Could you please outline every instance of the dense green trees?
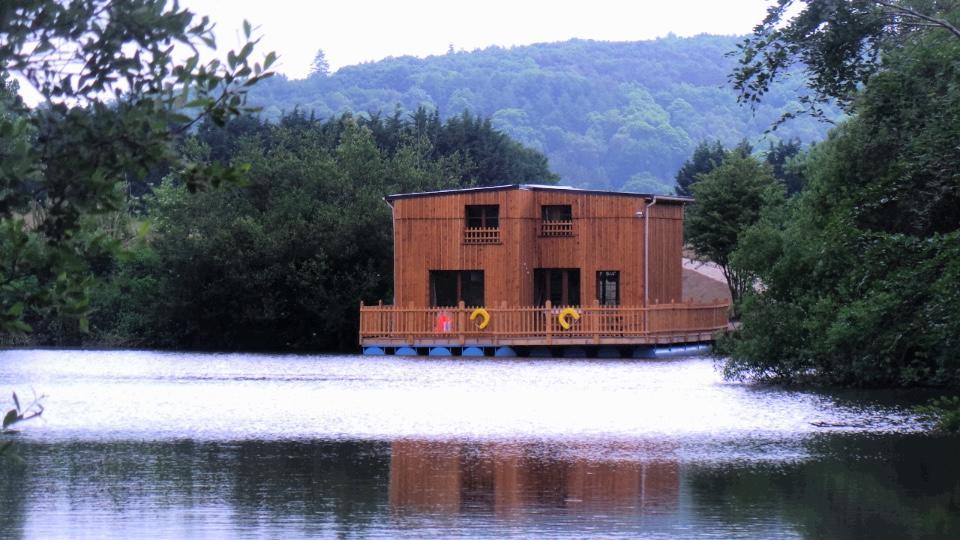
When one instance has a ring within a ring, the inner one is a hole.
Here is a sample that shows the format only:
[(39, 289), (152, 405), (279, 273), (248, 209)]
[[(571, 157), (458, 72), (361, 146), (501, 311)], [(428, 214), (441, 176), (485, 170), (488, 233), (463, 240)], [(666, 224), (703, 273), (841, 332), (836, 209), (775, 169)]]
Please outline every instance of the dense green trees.
[(801, 144), (799, 140), (790, 140), (785, 142), (780, 140), (775, 144), (771, 141), (765, 153), (765, 161), (770, 165), (774, 177), (781, 181), (789, 195), (797, 194), (805, 186), (805, 179), (802, 171)]
[(403, 57), (346, 67), (326, 76), (316, 75), (300, 81), (276, 77), (257, 87), (250, 99), (263, 106), (266, 118), (275, 119), (297, 107), (325, 118), (344, 112), (363, 114), (391, 111), (398, 105), (408, 113), (424, 105), (448, 118), (459, 116), (464, 110), (492, 120), (492, 125), (517, 141), (548, 156), (553, 170), (569, 185), (605, 189), (625, 189), (658, 193), (673, 193), (673, 177), (701, 140), (718, 141), (730, 148), (746, 137), (759, 148), (767, 146), (764, 136), (774, 142), (798, 139), (806, 144), (824, 138), (828, 125), (809, 118), (798, 119), (765, 136), (766, 129), (785, 112), (803, 108), (795, 93), (803, 77), (773, 86), (754, 112), (738, 106), (726, 78), (737, 62), (726, 54), (735, 49), (738, 38), (704, 35), (690, 38), (669, 37), (651, 41), (615, 43), (578, 40), (505, 49), (496, 47), (470, 52), (457, 52), (425, 58)]
[[(841, 125), (803, 159), (808, 186), (779, 212), (772, 213), (742, 235), (732, 264), (756, 277), (760, 286), (742, 301), (742, 329), (721, 344), (728, 354), (727, 373), (733, 376), (792, 381), (810, 380), (853, 385), (960, 385), (960, 216), (960, 46), (960, 38), (942, 25), (920, 26), (899, 24), (882, 27), (883, 55), (866, 70), (832, 71), (844, 80), (866, 80), (862, 91), (846, 97), (855, 116)], [(863, 25), (875, 19), (879, 2), (832, 2), (843, 10), (866, 8), (853, 14)], [(929, 4), (940, 11), (925, 11), (928, 17), (950, 21), (960, 18), (956, 2)], [(848, 88), (837, 79), (814, 91), (841, 96)], [(824, 57), (825, 63), (861, 62), (863, 58)], [(810, 40), (785, 50), (802, 50), (818, 41)], [(914, 9), (918, 3), (897, 2), (899, 9)], [(860, 55), (860, 48), (851, 47), (848, 54)], [(825, 2), (813, 2), (808, 9), (813, 10)]]
[[(42, 318), (51, 310), (74, 318), (81, 329), (85, 327), (92, 265), (116, 247), (110, 238), (87, 226), (92, 217), (123, 208), (125, 179), (144, 175), (160, 164), (176, 168), (184, 183), (193, 190), (237, 179), (237, 171), (229, 167), (211, 167), (185, 159), (174, 150), (177, 138), (204, 116), (218, 123), (250, 111), (244, 102), (250, 86), (268, 75), (271, 54), (260, 65), (251, 58), (254, 41), (246, 24), (247, 43), (237, 52), (229, 52), (227, 61), (201, 62), (199, 50), (213, 44), (211, 23), (162, 0), (60, 2), (52, 0), (15, 0), (0, 2), (0, 336), (29, 330), (27, 318)], [(42, 98), (42, 106), (29, 110), (17, 95), (9, 74), (16, 74)]]
[(848, 110), (854, 106), (861, 87), (882, 67), (884, 54), (909, 45), (913, 38), (932, 29), (960, 38), (956, 17), (956, 0), (808, 0), (795, 17), (787, 18), (799, 2), (795, 0), (777, 0), (768, 11), (768, 15), (738, 47), (742, 53), (731, 78), (738, 93), (738, 99), (758, 107), (763, 101), (778, 100), (777, 83), (794, 74), (795, 66), (799, 63), (807, 75), (806, 90), (797, 99), (805, 108), (801, 111), (787, 111), (781, 120), (797, 117), (795, 112), (808, 112), (823, 118), (826, 103), (837, 103)]
[(701, 141), (694, 150), (693, 155), (680, 168), (675, 177), (676, 186), (675, 191), (677, 195), (686, 196), (692, 196), (691, 186), (700, 179), (701, 175), (708, 173), (721, 164), (725, 157), (727, 152), (718, 139), (711, 144), (706, 141)]
[[(413, 143), (423, 144), (429, 160), (445, 159), (459, 161), (462, 185), (500, 185), (512, 183), (556, 183), (558, 176), (550, 171), (546, 159), (540, 152), (524, 147), (494, 128), (490, 120), (476, 117), (467, 112), (442, 122), (438, 112), (420, 108), (408, 115), (396, 110), (389, 116), (378, 113), (360, 115), (344, 114), (326, 121), (319, 121), (315, 115), (296, 110), (280, 118), (277, 122), (280, 126), (317, 131), (318, 143), (329, 147), (341, 139), (345, 129), (358, 126), (368, 130), (379, 149), (389, 156)], [(211, 123), (200, 125), (200, 137), (210, 148), (210, 159), (219, 162), (228, 162), (234, 159), (240, 142), (249, 137), (260, 138), (271, 133), (271, 122), (247, 118), (233, 122), (223, 129)]]
[[(523, 149), (491, 128), (488, 122), (465, 115), (442, 122), (424, 111), (408, 117), (356, 117), (345, 115), (322, 122), (294, 112), (275, 124), (242, 118), (222, 129), (209, 124), (201, 126), (197, 136), (186, 141), (181, 151), (203, 162), (226, 161), (247, 168), (245, 185), (191, 195), (174, 174), (146, 200), (147, 237), (131, 249), (131, 254), (104, 273), (103, 283), (94, 297), (90, 336), (67, 335), (67, 343), (82, 341), (112, 345), (243, 350), (348, 350), (355, 347), (359, 301), (390, 300), (392, 283), (392, 228), (390, 208), (382, 199), (388, 193), (444, 189), (496, 182), (503, 170), (523, 171), (522, 181), (552, 182), (542, 154)], [(64, 339), (63, 331), (36, 336), (44, 340)]]
[(725, 156), (722, 162), (691, 185), (692, 194), (696, 200), (686, 213), (685, 238), (688, 245), (702, 258), (718, 265), (727, 281), (735, 305), (752, 283), (751, 275), (731, 265), (731, 256), (743, 231), (759, 221), (763, 212), (782, 203), (784, 187), (777, 182), (766, 165), (749, 156), (735, 151)]
[[(754, 147), (744, 138), (732, 150), (728, 150), (718, 141), (713, 142), (701, 141), (694, 150), (693, 154), (680, 168), (675, 177), (676, 186), (674, 191), (677, 195), (689, 197), (693, 195), (692, 186), (705, 175), (721, 165), (728, 156), (735, 155), (746, 157), (754, 155)], [(770, 142), (767, 149), (761, 154), (775, 179), (781, 183), (789, 195), (799, 192), (805, 184), (802, 163), (803, 159), (802, 146), (799, 140)]]

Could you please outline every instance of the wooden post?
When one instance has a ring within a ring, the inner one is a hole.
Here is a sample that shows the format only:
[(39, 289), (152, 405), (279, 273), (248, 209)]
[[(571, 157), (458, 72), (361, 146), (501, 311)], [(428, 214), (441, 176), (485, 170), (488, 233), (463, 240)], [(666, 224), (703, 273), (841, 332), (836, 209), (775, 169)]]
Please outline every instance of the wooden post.
[(463, 300), (460, 300), (458, 304), (458, 316), (457, 320), (459, 336), (459, 342), (461, 346), (465, 343), (465, 339), (466, 321), (465, 304)]
[[(493, 328), (493, 345), (499, 345), (502, 333), (508, 329), (512, 328), (516, 329), (516, 325), (509, 322), (505, 325), (502, 319), (506, 317), (508, 312), (507, 307), (507, 302), (503, 299), (500, 304), (501, 311), (498, 315), (498, 320)], [(495, 321), (491, 321), (492, 325)]]
[(594, 344), (599, 344), (599, 323), (602, 316), (599, 300), (595, 298), (593, 301), (594, 310), (593, 311), (594, 316), (590, 317), (588, 321), (593, 334), (593, 340)]
[(546, 314), (545, 328), (546, 336), (546, 341), (547, 345), (552, 344), (552, 324), (553, 320), (552, 311), (552, 304), (550, 300), (546, 300), (544, 307)]
[(408, 333), (408, 344), (413, 345), (414, 341), (414, 337), (413, 332), (415, 332), (414, 324), (410, 324), (411, 320), (415, 318), (415, 314), (413, 313), (414, 303), (413, 301), (410, 301), (408, 305), (408, 311), (404, 315), (404, 326)]

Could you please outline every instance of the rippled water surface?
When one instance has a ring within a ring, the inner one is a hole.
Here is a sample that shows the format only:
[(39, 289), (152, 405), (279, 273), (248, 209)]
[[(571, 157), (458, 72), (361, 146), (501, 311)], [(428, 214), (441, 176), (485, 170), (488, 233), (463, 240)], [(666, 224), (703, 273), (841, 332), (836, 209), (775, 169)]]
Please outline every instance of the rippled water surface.
[(708, 358), (681, 358), (669, 361), (426, 359), (130, 352), (0, 351), (0, 389), (43, 394), (44, 415), (16, 436), (17, 461), (6, 457), (0, 470), (0, 536), (182, 537), (187, 536), (506, 537), (957, 537), (960, 533), (960, 439), (924, 434), (909, 415), (903, 397), (891, 393), (825, 394), (725, 383)]

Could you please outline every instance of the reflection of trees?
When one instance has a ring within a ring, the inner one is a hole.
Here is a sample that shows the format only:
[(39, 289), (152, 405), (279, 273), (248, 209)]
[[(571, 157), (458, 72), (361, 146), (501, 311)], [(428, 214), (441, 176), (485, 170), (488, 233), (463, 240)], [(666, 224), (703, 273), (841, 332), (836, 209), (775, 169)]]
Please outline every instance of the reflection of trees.
[[(25, 518), (25, 508), (28, 495), (26, 482), (29, 472), (27, 463), (16, 463), (14, 458), (8, 454), (0, 457), (0, 538), (13, 538), (22, 537)], [(24, 450), (18, 447), (16, 453), (21, 455)]]
[(390, 504), (397, 511), (483, 512), (508, 513), (527, 507), (561, 508), (567, 511), (591, 510), (626, 510), (632, 513), (671, 512), (676, 510), (679, 496), (679, 466), (673, 463), (594, 459), (567, 455), (541, 445), (508, 445), (496, 443), (469, 443), (397, 441), (391, 445)]
[(811, 454), (825, 457), (801, 463), (745, 466), (741, 464), (706, 468), (692, 467), (685, 470), (689, 491), (698, 508), (712, 508), (728, 522), (746, 524), (755, 522), (758, 515), (775, 516), (796, 526), (804, 536), (822, 538), (959, 538), (960, 534), (960, 441), (957, 437), (939, 439), (924, 435), (901, 436), (831, 435), (816, 439), (809, 447)]
[(386, 444), (363, 442), (303, 442), (269, 443), (247, 441), (236, 445), (231, 501), (239, 513), (237, 520), (240, 525), (264, 525), (277, 520), (288, 520), (291, 515), (302, 517), (308, 530), (335, 525), (339, 533), (363, 531), (387, 502), (383, 485), (387, 473)]
[(19, 529), (29, 513), (42, 521), (45, 508), (60, 504), (82, 513), (83, 509), (127, 514), (127, 520), (149, 508), (143, 519), (149, 521), (171, 510), (205, 509), (221, 512), (219, 518), (229, 526), (245, 529), (276, 524), (299, 524), (309, 533), (334, 529), (345, 534), (365, 529), (387, 503), (384, 485), (389, 466), (386, 443), (354, 442), (213, 442), (169, 441), (165, 442), (75, 442), (60, 444), (24, 443), (17, 448), (27, 462), (26, 473), (16, 478), (17, 468), (6, 469), (0, 483), (0, 538)]

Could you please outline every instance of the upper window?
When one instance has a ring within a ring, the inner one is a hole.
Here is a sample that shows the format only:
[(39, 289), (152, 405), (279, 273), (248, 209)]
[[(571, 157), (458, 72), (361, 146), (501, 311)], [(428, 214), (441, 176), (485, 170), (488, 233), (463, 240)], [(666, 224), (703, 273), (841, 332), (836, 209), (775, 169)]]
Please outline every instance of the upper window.
[(559, 221), (568, 222), (573, 220), (571, 205), (543, 205), (541, 210), (542, 214), (542, 219), (545, 221)]
[(542, 205), (541, 211), (540, 235), (549, 237), (566, 236), (574, 236), (573, 218), (571, 205)]
[(465, 211), (464, 244), (500, 244), (499, 218), (499, 205), (467, 205)]
[(466, 205), (466, 228), (499, 228), (499, 205)]

